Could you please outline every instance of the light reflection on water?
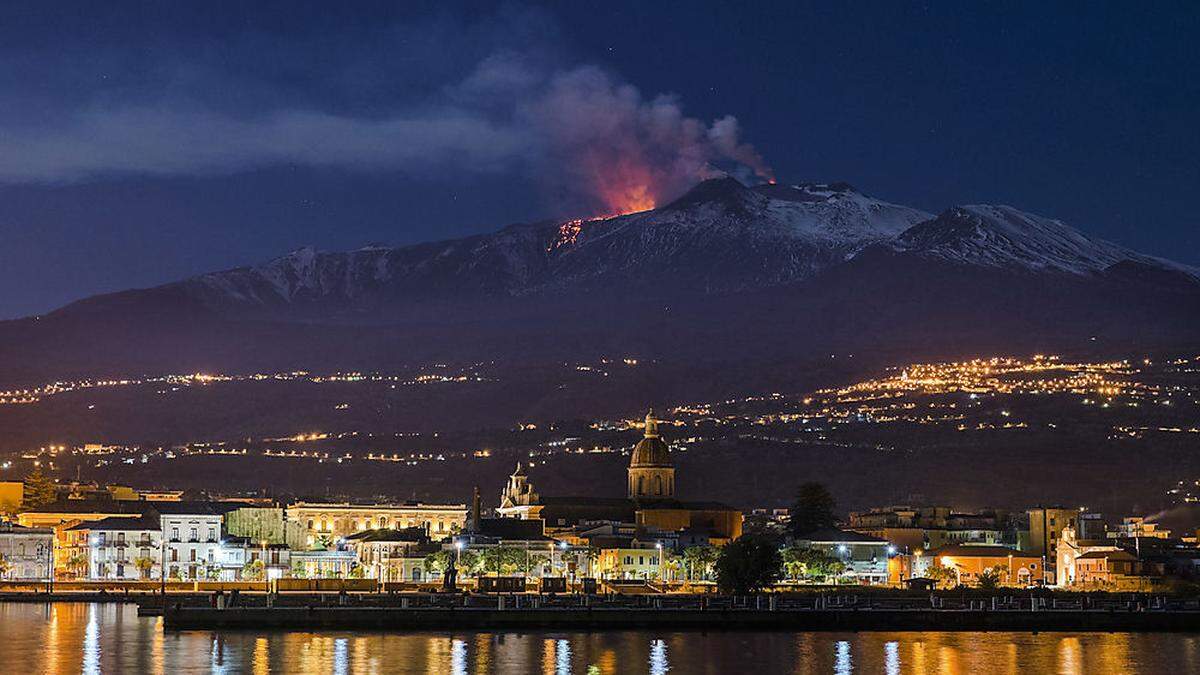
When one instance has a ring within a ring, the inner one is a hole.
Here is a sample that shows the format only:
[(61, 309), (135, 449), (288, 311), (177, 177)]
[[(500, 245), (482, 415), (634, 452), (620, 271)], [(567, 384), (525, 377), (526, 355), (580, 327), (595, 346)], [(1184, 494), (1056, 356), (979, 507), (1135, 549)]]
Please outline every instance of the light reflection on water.
[(162, 633), (160, 619), (139, 619), (133, 606), (110, 604), (0, 604), (0, 656), (6, 673), (336, 673), (350, 675), (377, 673), (539, 673), (547, 675), (618, 673), (797, 673), (937, 673), (942, 674), (1052, 672), (1060, 673), (1195, 672), (1200, 665), (1200, 637), (1183, 634), (873, 633), (662, 632), (648, 631), (585, 633), (559, 632), (523, 633), (241, 632)]

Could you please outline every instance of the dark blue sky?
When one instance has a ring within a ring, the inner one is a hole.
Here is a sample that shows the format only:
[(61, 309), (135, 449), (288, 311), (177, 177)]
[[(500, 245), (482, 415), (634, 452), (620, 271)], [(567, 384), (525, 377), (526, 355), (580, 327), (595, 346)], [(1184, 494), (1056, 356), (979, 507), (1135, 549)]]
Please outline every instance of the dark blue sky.
[(92, 293), (155, 284), (210, 270), (261, 261), (303, 245), (342, 250), (373, 242), (400, 244), (491, 230), (509, 222), (605, 210), (595, 171), (635, 154), (652, 167), (661, 196), (680, 188), (698, 158), (728, 169), (756, 162), (750, 143), (782, 181), (847, 180), (869, 194), (936, 212), (957, 203), (1000, 202), (1066, 221), (1089, 234), (1200, 266), (1196, 196), (1200, 189), (1200, 5), (1193, 3), (1063, 5), (1059, 3), (719, 3), (582, 3), (527, 4), (359, 3), (340, 13), (329, 3), (149, 3), (137, 4), (9, 3), (0, 9), (0, 280), (0, 318), (44, 311)]

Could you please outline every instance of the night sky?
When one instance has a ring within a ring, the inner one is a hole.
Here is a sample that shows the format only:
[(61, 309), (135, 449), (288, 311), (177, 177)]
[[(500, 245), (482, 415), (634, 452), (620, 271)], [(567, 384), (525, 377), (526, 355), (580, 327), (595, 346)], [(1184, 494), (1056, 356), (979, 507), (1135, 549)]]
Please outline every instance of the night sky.
[(0, 9), (0, 280), (0, 318), (42, 312), (89, 294), (160, 283), (206, 271), (259, 262), (307, 244), (336, 251), (374, 243), (402, 244), (487, 231), (512, 222), (610, 211), (608, 173), (650, 177), (659, 203), (695, 178), (695, 166), (709, 164), (747, 179), (772, 171), (781, 182), (846, 180), (868, 194), (936, 212), (957, 203), (998, 202), (1064, 220), (1089, 234), (1200, 266), (1196, 197), (1200, 192), (1200, 3), (1150, 3), (806, 3), (585, 2), (548, 4), (348, 3), (224, 3), (5, 3)]

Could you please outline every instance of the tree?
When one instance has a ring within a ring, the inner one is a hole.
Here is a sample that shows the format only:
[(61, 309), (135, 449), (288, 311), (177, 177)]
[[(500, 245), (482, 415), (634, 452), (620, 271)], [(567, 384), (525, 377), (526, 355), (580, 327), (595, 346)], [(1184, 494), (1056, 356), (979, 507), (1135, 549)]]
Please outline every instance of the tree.
[(715, 570), (718, 586), (724, 593), (747, 594), (772, 586), (778, 579), (781, 571), (782, 561), (776, 540), (760, 535), (744, 535), (723, 548), (715, 564)]
[(11, 564), (4, 558), (3, 554), (0, 554), (0, 578), (6, 577), (11, 569)]
[(841, 574), (845, 570), (845, 565), (842, 561), (827, 555), (816, 549), (795, 546), (791, 546), (783, 551), (782, 555), (784, 568), (790, 578), (794, 580), (823, 581), (829, 577)]
[(958, 581), (958, 573), (954, 570), (944, 566), (940, 562), (936, 561), (928, 567), (925, 574), (926, 577), (934, 581), (938, 586), (949, 586)]
[(815, 482), (808, 482), (800, 486), (790, 512), (789, 527), (793, 535), (799, 537), (818, 530), (836, 527), (837, 523), (834, 513), (836, 503), (832, 495), (823, 484)]
[(81, 553), (73, 553), (67, 560), (65, 565), (70, 573), (77, 577), (86, 576), (88, 561), (87, 557)]
[(291, 566), (291, 577), (302, 579), (307, 577), (307, 571), (303, 561), (295, 560)]
[(978, 575), (977, 583), (980, 588), (986, 590), (995, 590), (999, 585), (1006, 571), (1005, 567), (999, 565), (985, 570)]
[(265, 564), (263, 560), (259, 559), (255, 559), (246, 563), (243, 567), (242, 572), (242, 577), (247, 580), (258, 581), (264, 579), (265, 569)]
[(683, 549), (683, 561), (686, 577), (690, 581), (698, 579), (707, 579), (712, 573), (713, 566), (718, 558), (719, 552), (713, 546), (693, 546)]
[(148, 579), (151, 571), (154, 565), (153, 559), (145, 557), (139, 557), (134, 560), (134, 568), (138, 571), (140, 579)]
[(436, 552), (428, 554), (423, 560), (422, 566), (426, 574), (444, 574), (454, 562), (454, 551), (442, 550)]
[(24, 478), (22, 509), (28, 511), (54, 502), (57, 498), (57, 488), (54, 482), (42, 472), (39, 466)]

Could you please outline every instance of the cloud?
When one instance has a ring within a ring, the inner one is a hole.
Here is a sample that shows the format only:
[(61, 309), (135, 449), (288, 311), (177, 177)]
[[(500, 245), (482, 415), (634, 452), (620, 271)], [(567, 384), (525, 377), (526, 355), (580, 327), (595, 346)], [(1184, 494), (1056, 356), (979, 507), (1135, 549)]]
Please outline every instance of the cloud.
[[(400, 170), (422, 175), (515, 172), (534, 178), (559, 205), (599, 213), (650, 207), (726, 167), (770, 179), (770, 169), (753, 147), (744, 142), (737, 119), (728, 115), (709, 123), (686, 115), (678, 98), (670, 95), (645, 96), (622, 77), (595, 65), (565, 63), (560, 51), (535, 43), (514, 49), (490, 38), (490, 51), (439, 87), (413, 87), (414, 73), (429, 57), (427, 44), (418, 59), (408, 59), (405, 77), (391, 93), (380, 75), (398, 67), (364, 71), (359, 62), (346, 66), (347, 80), (363, 83), (365, 105), (331, 105), (357, 93), (337, 92), (302, 102), (277, 93), (278, 82), (264, 76), (261, 96), (252, 93), (257, 83), (232, 74), (226, 88), (248, 106), (222, 105), (220, 75), (190, 64), (176, 70), (187, 75), (140, 91), (127, 99), (109, 96), (37, 125), (0, 118), (0, 183), (64, 183), (127, 175), (168, 176), (213, 175), (281, 165), (334, 167), (352, 170)], [(337, 72), (321, 74), (322, 83), (338, 82)], [(509, 21), (519, 25), (525, 14)], [(479, 32), (466, 31), (478, 42)], [(454, 43), (440, 46), (453, 52)]]

